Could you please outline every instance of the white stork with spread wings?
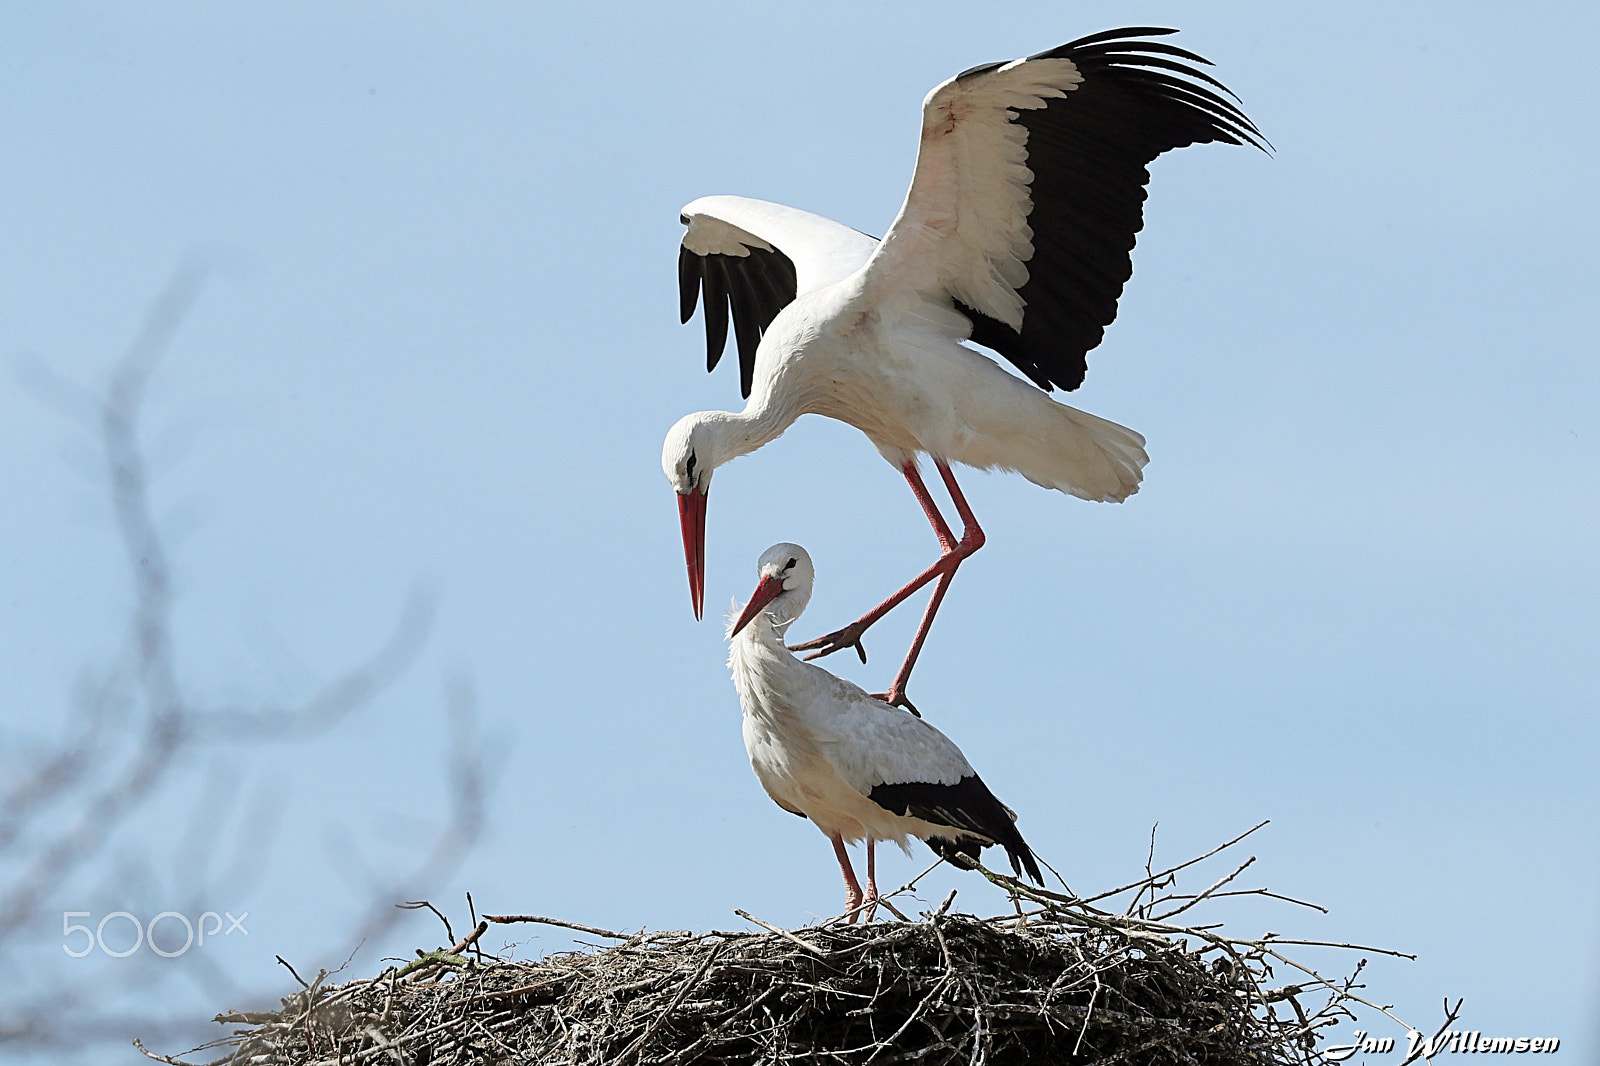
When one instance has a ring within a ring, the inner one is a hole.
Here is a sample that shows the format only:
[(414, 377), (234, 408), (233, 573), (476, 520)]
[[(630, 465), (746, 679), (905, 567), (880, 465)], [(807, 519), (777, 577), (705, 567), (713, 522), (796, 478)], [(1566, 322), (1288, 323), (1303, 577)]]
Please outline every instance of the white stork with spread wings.
[[(747, 404), (742, 412), (703, 411), (680, 420), (666, 436), (662, 465), (677, 494), (695, 617), (703, 610), (706, 496), (714, 469), (775, 439), (804, 413), (822, 414), (856, 426), (907, 479), (942, 545), (939, 559), (852, 625), (795, 648), (823, 655), (860, 644), (862, 632), (913, 592), (938, 579), (916, 636), (884, 700), (906, 707), (905, 685), (953, 573), (985, 538), (951, 472), (951, 463), (1014, 470), (1039, 485), (1093, 501), (1120, 501), (1137, 490), (1147, 458), (1139, 433), (1054, 401), (1046, 390), (1078, 388), (1128, 277), (1152, 159), (1173, 148), (1213, 141), (1266, 147), (1259, 133), (1190, 51), (1145, 38), (1174, 30), (1124, 29), (1095, 34), (1025, 59), (975, 67), (936, 87), (924, 101), (920, 147), (912, 183), (901, 212), (881, 242), (828, 219), (772, 203), (730, 196), (705, 197), (686, 205), (679, 274), (683, 321), (703, 306), (710, 368), (721, 358), (731, 317)], [(964, 527), (958, 539), (929, 494), (916, 465), (921, 453), (931, 456)], [(1015, 365), (1032, 385), (962, 342), (971, 340)]]

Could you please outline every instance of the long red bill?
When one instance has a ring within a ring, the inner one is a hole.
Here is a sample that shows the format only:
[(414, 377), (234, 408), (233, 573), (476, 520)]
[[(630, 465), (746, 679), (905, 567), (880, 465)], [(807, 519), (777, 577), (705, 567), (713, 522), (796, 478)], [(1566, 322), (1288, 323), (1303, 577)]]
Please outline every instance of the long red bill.
[(707, 496), (703, 492), (692, 490), (678, 495), (681, 528), (693, 610), (696, 620), (702, 619), (703, 611), (705, 580), (705, 558), (704, 554)]
[(731, 637), (736, 635), (752, 620), (778, 595), (784, 591), (782, 581), (774, 576), (764, 576), (741, 613), (729, 635)]

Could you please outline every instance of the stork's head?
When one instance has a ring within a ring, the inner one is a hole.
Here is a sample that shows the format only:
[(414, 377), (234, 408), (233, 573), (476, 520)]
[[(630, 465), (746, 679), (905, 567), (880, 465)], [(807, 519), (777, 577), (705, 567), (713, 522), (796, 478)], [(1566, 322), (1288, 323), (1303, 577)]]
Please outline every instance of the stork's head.
[(805, 549), (796, 544), (784, 542), (774, 545), (763, 553), (758, 563), (759, 583), (742, 612), (729, 631), (729, 637), (735, 636), (760, 614), (765, 612), (771, 615), (775, 627), (780, 633), (804, 611), (812, 594), (814, 571), (812, 561)]
[(662, 461), (663, 470), (678, 496), (681, 527), (693, 608), (697, 620), (702, 616), (704, 599), (705, 541), (705, 522), (708, 491), (714, 469), (733, 456), (725, 445), (727, 434), (722, 430), (721, 412), (702, 412), (687, 416), (677, 422), (668, 433), (664, 443)]

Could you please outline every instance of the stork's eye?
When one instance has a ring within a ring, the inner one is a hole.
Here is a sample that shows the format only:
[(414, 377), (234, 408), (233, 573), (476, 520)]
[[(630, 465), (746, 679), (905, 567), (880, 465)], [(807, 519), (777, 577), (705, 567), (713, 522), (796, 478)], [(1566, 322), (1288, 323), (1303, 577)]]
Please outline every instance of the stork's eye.
[(696, 457), (691, 451), (686, 463), (686, 474), (692, 483), (695, 477)]
[(797, 558), (790, 558), (787, 564), (785, 570), (794, 568), (797, 562)]

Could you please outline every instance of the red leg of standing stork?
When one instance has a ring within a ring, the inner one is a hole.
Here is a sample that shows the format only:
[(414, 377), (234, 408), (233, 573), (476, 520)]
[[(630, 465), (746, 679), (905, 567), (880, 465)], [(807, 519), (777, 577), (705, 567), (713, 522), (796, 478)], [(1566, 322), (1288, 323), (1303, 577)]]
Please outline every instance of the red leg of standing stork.
[(869, 835), (866, 839), (868, 877), (864, 900), (865, 908), (863, 922), (869, 922), (873, 920), (879, 896), (875, 880), (875, 839)]
[(808, 660), (853, 646), (864, 663), (867, 658), (860, 639), (867, 629), (900, 603), (934, 579), (938, 580), (911, 646), (889, 690), (878, 697), (892, 705), (903, 706), (917, 713), (905, 694), (906, 684), (929, 631), (934, 617), (955, 572), (964, 559), (982, 547), (986, 539), (946, 462), (936, 458), (934, 462), (962, 520), (964, 530), (958, 542), (927, 489), (914, 462), (909, 462), (901, 469), (932, 526), (942, 548), (941, 556), (936, 562), (855, 622), (834, 633), (791, 647), (795, 651), (813, 650)]
[(866, 840), (867, 854), (867, 885), (864, 893), (856, 877), (841, 835), (835, 833), (831, 839), (846, 885), (846, 902), (845, 913), (849, 915), (846, 924), (854, 924), (865, 913), (864, 922), (872, 920), (879, 897), (875, 879), (875, 840), (869, 835)]
[[(831, 839), (846, 885), (846, 900), (845, 913), (850, 915), (846, 924), (855, 924), (864, 898), (862, 890), (851, 865), (845, 845), (840, 834), (834, 834)], [(869, 885), (873, 881), (869, 871)]]

